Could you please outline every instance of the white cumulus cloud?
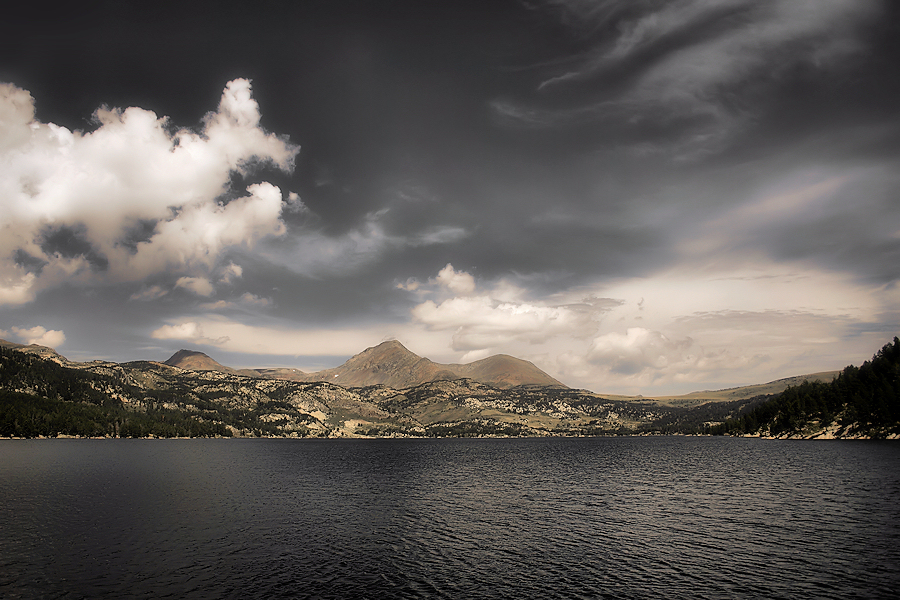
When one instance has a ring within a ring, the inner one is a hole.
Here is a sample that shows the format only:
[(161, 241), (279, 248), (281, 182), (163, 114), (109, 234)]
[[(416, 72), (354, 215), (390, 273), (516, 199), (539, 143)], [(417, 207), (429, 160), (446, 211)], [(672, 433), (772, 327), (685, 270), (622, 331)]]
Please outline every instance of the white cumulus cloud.
[(671, 340), (661, 333), (638, 327), (627, 328), (626, 333), (612, 332), (595, 338), (588, 354), (590, 362), (603, 365), (613, 372), (629, 375), (636, 374), (646, 369), (663, 370), (696, 364), (698, 358), (693, 340), (686, 338), (679, 340)]
[(243, 271), (242, 267), (234, 263), (229, 263), (223, 270), (220, 280), (225, 283), (232, 283), (236, 279), (243, 277)]
[(258, 296), (249, 292), (245, 292), (235, 301), (230, 301), (220, 300), (213, 302), (201, 304), (198, 308), (208, 311), (214, 311), (238, 308), (250, 309), (251, 308), (264, 308), (270, 306), (272, 303), (271, 299)]
[(162, 340), (178, 340), (207, 345), (220, 346), (228, 342), (229, 340), (228, 336), (221, 336), (217, 338), (208, 337), (204, 334), (204, 330), (202, 325), (194, 321), (180, 323), (175, 325), (165, 325), (155, 330), (151, 334), (151, 338)]
[(472, 293), (475, 289), (475, 281), (473, 276), (466, 272), (462, 271), (456, 271), (453, 267), (449, 262), (438, 274), (436, 281), (456, 294), (467, 294)]
[(102, 107), (94, 113), (95, 129), (84, 133), (36, 120), (34, 101), (28, 92), (8, 83), (0, 86), (0, 302), (10, 304), (28, 302), (37, 290), (60, 283), (106, 279), (116, 281), (139, 281), (153, 274), (166, 273), (207, 277), (226, 247), (251, 246), (261, 238), (284, 235), (283, 206), (298, 206), (296, 194), (284, 199), (280, 188), (265, 182), (248, 186), (244, 195), (227, 202), (221, 200), (234, 172), (246, 173), (261, 163), (290, 172), (298, 147), (259, 127), (260, 114), (248, 80), (238, 79), (227, 83), (217, 111), (206, 114), (200, 130), (175, 129), (167, 118), (137, 107), (122, 109)]
[[(522, 300), (521, 296), (524, 292), (503, 279), (477, 294), (474, 276), (464, 271), (456, 271), (450, 263), (439, 272), (437, 277), (424, 285), (412, 280), (398, 286), (405, 290), (431, 292), (439, 299), (426, 299), (412, 309), (413, 319), (433, 331), (452, 331), (452, 349), (467, 352), (467, 358), (484, 355), (491, 349), (495, 351), (520, 343), (539, 344), (557, 336), (586, 337), (595, 331), (600, 315), (608, 309), (601, 304), (586, 302), (557, 305), (543, 302)], [(452, 296), (446, 297), (448, 291)]]
[(12, 330), (17, 339), (21, 342), (28, 345), (33, 344), (55, 348), (65, 343), (66, 337), (63, 331), (55, 330), (48, 330), (41, 326), (36, 326), (29, 328), (21, 328), (13, 326)]

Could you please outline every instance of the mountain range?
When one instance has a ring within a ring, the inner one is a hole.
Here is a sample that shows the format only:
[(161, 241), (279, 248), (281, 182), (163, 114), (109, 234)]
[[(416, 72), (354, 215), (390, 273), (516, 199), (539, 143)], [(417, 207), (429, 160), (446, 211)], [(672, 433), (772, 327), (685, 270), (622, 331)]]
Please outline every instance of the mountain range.
[(369, 348), (354, 356), (338, 367), (308, 374), (296, 369), (235, 369), (222, 365), (202, 352), (181, 349), (163, 363), (189, 370), (203, 371), (207, 370), (294, 381), (326, 381), (347, 387), (358, 387), (380, 385), (401, 389), (442, 380), (468, 379), (503, 389), (524, 385), (568, 387), (536, 367), (533, 363), (507, 355), (496, 355), (466, 364), (440, 364), (419, 356), (405, 348), (399, 341), (391, 340)]
[[(164, 363), (153, 361), (118, 363), (97, 360), (83, 363), (70, 361), (51, 348), (0, 341), (0, 437), (75, 436), (91, 437), (256, 436), (301, 437), (409, 437), (587, 435), (731, 432), (740, 418), (743, 434), (799, 436), (900, 437), (900, 421), (895, 424), (892, 396), (873, 391), (847, 398), (848, 381), (868, 377), (870, 366), (845, 368), (839, 392), (830, 382), (788, 388), (800, 391), (803, 411), (795, 401), (783, 410), (774, 404), (788, 387), (800, 381), (822, 379), (829, 374), (784, 379), (768, 384), (663, 398), (614, 397), (568, 388), (527, 361), (501, 355), (464, 365), (442, 365), (416, 355), (394, 340), (363, 351), (339, 366), (312, 374), (293, 369), (236, 369), (222, 365), (202, 352), (179, 350)], [(875, 356), (892, 374), (897, 368), (884, 357), (900, 357), (900, 340)], [(777, 409), (778, 425), (747, 428)], [(806, 399), (806, 390), (816, 390), (825, 400)]]
[[(387, 341), (369, 348), (352, 357), (341, 366), (316, 372), (310, 372), (289, 368), (234, 368), (223, 365), (203, 352), (184, 349), (179, 350), (161, 364), (198, 372), (210, 371), (241, 376), (300, 382), (327, 382), (347, 387), (382, 385), (394, 388), (414, 387), (425, 383), (463, 378), (502, 389), (508, 389), (514, 386), (544, 386), (563, 389), (567, 387), (529, 362), (506, 355), (497, 355), (467, 364), (439, 364), (418, 356), (396, 341)], [(682, 395), (646, 397), (603, 394), (604, 398), (617, 401), (629, 401), (679, 407), (689, 407), (711, 402), (728, 402), (778, 394), (787, 388), (808, 381), (830, 382), (841, 371), (828, 371), (780, 379), (766, 383), (719, 390), (697, 391)], [(27, 345), (0, 339), (0, 347), (7, 348), (68, 364), (73, 364), (52, 348), (33, 344)]]

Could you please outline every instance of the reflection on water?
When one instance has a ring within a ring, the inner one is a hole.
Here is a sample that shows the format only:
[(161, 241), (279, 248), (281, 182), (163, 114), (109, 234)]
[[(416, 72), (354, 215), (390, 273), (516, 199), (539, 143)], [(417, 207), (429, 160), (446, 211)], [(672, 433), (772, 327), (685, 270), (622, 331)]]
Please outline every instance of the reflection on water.
[(900, 444), (888, 442), (797, 442), (744, 439), (660, 438), (409, 440), (0, 440), (0, 596), (13, 598), (152, 597), (220, 598), (224, 597), (517, 598), (527, 595), (554, 598), (894, 597), (900, 577)]

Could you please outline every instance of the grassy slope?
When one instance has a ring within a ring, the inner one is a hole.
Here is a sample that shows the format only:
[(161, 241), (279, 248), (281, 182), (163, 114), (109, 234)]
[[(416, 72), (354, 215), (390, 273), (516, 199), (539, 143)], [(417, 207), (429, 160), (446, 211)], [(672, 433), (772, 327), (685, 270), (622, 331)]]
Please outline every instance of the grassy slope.
[(789, 387), (796, 386), (805, 381), (812, 381), (831, 382), (841, 371), (827, 371), (781, 379), (766, 383), (719, 390), (697, 391), (682, 395), (662, 396), (629, 396), (610, 394), (599, 394), (604, 397), (615, 400), (650, 403), (665, 406), (675, 406), (684, 407), (697, 405), (709, 402), (723, 402), (748, 399), (763, 395), (772, 395), (782, 392)]

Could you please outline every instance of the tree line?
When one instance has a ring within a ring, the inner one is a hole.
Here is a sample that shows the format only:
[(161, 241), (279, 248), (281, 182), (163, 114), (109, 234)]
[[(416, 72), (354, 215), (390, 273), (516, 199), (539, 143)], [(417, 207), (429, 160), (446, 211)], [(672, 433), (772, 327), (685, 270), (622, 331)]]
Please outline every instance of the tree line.
[(162, 407), (156, 398), (145, 397), (144, 391), (128, 384), (113, 376), (66, 368), (53, 361), (0, 346), (0, 437), (28, 437), (68, 435), (87, 437), (198, 437), (231, 436), (231, 431), (217, 413), (194, 415), (186, 411)]
[(802, 432), (812, 427), (823, 427), (836, 424), (848, 434), (860, 433), (874, 437), (883, 437), (892, 433), (900, 433), (900, 339), (894, 337), (893, 342), (886, 345), (860, 367), (848, 366), (831, 382), (806, 382), (789, 388), (776, 397), (737, 418), (710, 429), (709, 433), (734, 435), (766, 433), (773, 436)]
[(76, 402), (0, 390), (0, 437), (55, 437), (62, 435), (85, 437), (200, 437), (231, 436), (231, 432), (223, 423), (200, 421), (177, 410), (149, 408), (145, 411), (128, 410), (120, 403), (104, 403)]

